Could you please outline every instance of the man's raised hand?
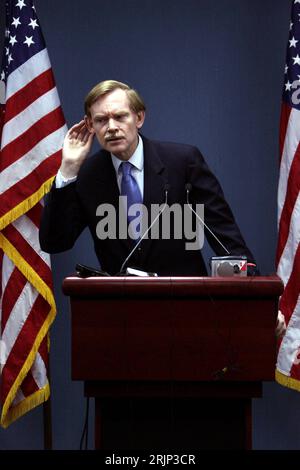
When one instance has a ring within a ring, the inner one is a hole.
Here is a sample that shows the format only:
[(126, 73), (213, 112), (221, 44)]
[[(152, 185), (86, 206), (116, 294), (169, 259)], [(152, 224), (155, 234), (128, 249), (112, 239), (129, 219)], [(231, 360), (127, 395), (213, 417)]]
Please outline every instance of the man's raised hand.
[(76, 177), (78, 173), (81, 166), (83, 162), (86, 158), (90, 151), (93, 142), (94, 132), (89, 131), (84, 120), (83, 120), (70, 128), (65, 137), (63, 147), (62, 161), (60, 169), (63, 177), (67, 178), (71, 178)]

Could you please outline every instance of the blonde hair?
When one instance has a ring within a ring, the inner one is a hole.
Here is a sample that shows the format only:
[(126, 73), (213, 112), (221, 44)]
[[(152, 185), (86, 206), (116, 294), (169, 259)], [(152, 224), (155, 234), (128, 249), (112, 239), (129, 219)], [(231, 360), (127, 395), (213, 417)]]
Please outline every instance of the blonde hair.
[(90, 109), (92, 105), (96, 102), (98, 98), (107, 94), (117, 89), (121, 89), (125, 91), (128, 97), (130, 107), (133, 112), (137, 113), (146, 110), (146, 108), (143, 100), (136, 90), (135, 90), (126, 84), (118, 81), (112, 80), (105, 80), (95, 85), (87, 95), (84, 102), (84, 106), (85, 114), (90, 117)]

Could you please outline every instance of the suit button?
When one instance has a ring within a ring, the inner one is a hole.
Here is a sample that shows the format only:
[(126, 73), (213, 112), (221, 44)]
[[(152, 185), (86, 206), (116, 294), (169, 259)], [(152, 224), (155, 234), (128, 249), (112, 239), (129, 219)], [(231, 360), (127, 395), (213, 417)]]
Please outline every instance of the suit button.
[(139, 246), (137, 249), (138, 252), (141, 252), (142, 250), (141, 246), (140, 248)]

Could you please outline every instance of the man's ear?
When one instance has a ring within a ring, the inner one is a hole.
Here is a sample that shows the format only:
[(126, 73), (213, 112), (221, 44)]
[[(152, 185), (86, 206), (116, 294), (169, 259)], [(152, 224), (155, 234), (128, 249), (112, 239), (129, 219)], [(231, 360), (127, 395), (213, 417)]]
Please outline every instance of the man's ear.
[(91, 118), (89, 116), (85, 115), (84, 118), (85, 123), (87, 128), (89, 131), (94, 133), (94, 131)]
[(143, 125), (145, 118), (145, 111), (141, 111), (136, 114), (137, 118), (137, 120), (136, 124), (138, 129), (140, 129)]

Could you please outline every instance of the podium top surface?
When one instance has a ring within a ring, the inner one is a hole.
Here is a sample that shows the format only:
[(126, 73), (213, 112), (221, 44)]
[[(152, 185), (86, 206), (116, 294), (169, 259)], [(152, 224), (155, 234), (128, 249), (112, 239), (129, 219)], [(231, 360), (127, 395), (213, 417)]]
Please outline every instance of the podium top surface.
[(64, 278), (62, 286), (63, 291), (65, 295), (73, 297), (100, 297), (105, 296), (120, 297), (135, 296), (184, 297), (188, 296), (195, 297), (205, 297), (209, 296), (226, 297), (277, 297), (281, 295), (283, 291), (283, 284), (281, 280), (277, 275), (267, 276), (243, 277), (133, 277), (129, 276), (107, 277), (95, 277), (81, 278), (75, 275)]

